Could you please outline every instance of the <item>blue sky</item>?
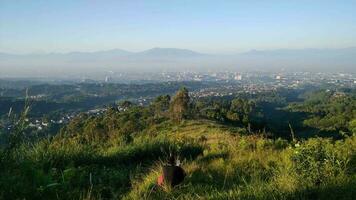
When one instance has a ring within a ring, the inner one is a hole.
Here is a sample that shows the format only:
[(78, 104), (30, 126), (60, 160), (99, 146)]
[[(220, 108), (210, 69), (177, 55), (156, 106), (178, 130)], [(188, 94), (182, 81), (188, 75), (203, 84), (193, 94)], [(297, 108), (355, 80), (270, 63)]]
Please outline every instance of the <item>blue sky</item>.
[(266, 1), (262, 0), (202, 1), (198, 0), (160, 1), (89, 0), (85, 1), (79, 0), (0, 0), (0, 52), (23, 53), (85, 51), (93, 51), (117, 48), (135, 51), (143, 50), (154, 47), (164, 47), (185, 48), (208, 53), (232, 53), (256, 49), (299, 48), (339, 48), (356, 46), (356, 0), (351, 1), (335, 0), (294, 0)]

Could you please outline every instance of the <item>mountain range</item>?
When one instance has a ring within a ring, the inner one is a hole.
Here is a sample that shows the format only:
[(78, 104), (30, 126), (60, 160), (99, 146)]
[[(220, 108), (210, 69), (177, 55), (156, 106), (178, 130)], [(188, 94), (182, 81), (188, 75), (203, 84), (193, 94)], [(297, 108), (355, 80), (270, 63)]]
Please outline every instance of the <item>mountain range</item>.
[(154, 48), (139, 52), (132, 52), (120, 49), (115, 49), (104, 51), (37, 54), (29, 54), (21, 55), (4, 53), (0, 53), (0, 71), (2, 76), (32, 76), (36, 75), (40, 76), (86, 74), (93, 74), (94, 75), (107, 70), (122, 72), (147, 71), (159, 71), (206, 70), (275, 70), (282, 69), (316, 71), (331, 71), (356, 72), (356, 47), (336, 49), (288, 49), (266, 50), (252, 50), (247, 52), (228, 55), (220, 55), (206, 54), (186, 49), (168, 48)]

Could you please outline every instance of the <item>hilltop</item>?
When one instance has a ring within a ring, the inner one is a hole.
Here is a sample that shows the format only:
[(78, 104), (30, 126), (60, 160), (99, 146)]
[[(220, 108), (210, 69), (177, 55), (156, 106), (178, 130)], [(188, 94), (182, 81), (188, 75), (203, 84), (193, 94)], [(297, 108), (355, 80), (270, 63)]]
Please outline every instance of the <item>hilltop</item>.
[[(207, 120), (189, 120), (176, 125), (167, 122), (144, 130), (128, 141), (111, 139), (111, 142), (101, 143), (83, 144), (79, 138), (57, 138), (52, 142), (42, 142), (26, 151), (20, 149), (17, 153), (23, 156), (13, 164), (15, 168), (2, 171), (1, 181), (2, 185), (2, 197), (29, 197), (38, 199), (59, 197), (61, 199), (73, 198), (86, 199), (115, 199), (119, 198), (128, 199), (287, 199), (351, 199), (355, 197), (355, 174), (352, 170), (354, 166), (354, 157), (356, 149), (356, 136), (335, 143), (330, 140), (318, 138), (292, 143), (285, 140), (271, 140), (259, 135), (242, 135), (239, 130)], [(156, 185), (156, 181), (161, 171), (161, 164), (168, 157), (168, 152), (173, 152), (180, 156), (187, 175), (183, 183), (175, 188), (160, 188)], [(21, 178), (14, 173), (20, 163), (25, 164), (20, 168), (28, 172), (27, 176)]]
[[(31, 143), (26, 137), (24, 123), (19, 120), (11, 135), (8, 147), (0, 149), (0, 198), (5, 199), (169, 199), (354, 199), (356, 182), (355, 161), (356, 149), (355, 120), (349, 122), (348, 115), (344, 116), (332, 109), (333, 115), (305, 120), (311, 125), (328, 131), (341, 129), (342, 136), (337, 139), (314, 137), (303, 139), (292, 133), (292, 138), (271, 137), (268, 132), (257, 130), (251, 115), (254, 111), (252, 102), (240, 99), (232, 101), (231, 108), (239, 111), (225, 110), (229, 123), (217, 120), (223, 117), (223, 105), (214, 104), (216, 111), (201, 109), (190, 100), (184, 87), (172, 99), (167, 95), (159, 96), (148, 106), (139, 106), (126, 101), (120, 103), (119, 108), (111, 107), (104, 114), (94, 115), (86, 113), (77, 116), (56, 135), (51, 138), (35, 140)], [(180, 160), (187, 175), (182, 183), (174, 188), (157, 186), (156, 181), (161, 172), (162, 165), (166, 163), (170, 154), (176, 155)], [(319, 102), (320, 94), (308, 101), (308, 111), (332, 108), (333, 103), (326, 106)], [(332, 102), (344, 110), (353, 105), (344, 102), (340, 97), (331, 96)], [(342, 119), (343, 123), (332, 125), (325, 122)], [(293, 109), (302, 110), (305, 104), (296, 104)], [(205, 113), (212, 119), (205, 119), (198, 113)]]

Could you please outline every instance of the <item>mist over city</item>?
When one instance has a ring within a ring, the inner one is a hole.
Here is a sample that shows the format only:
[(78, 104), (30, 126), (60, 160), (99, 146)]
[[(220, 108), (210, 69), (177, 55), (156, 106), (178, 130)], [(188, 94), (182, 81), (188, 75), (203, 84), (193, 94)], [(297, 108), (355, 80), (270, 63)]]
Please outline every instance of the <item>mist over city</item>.
[[(336, 72), (355, 73), (356, 56), (356, 47), (353, 47), (340, 49), (282, 49), (262, 51), (258, 50), (254, 50), (230, 55), (208, 54), (201, 53), (185, 49), (167, 48), (154, 48), (139, 52), (131, 52), (119, 49), (115, 49), (106, 51), (61, 53), (18, 55), (14, 54), (0, 54), (0, 63), (2, 70), (2, 77), (43, 77), (70, 78), (89, 77), (93, 79), (101, 79), (106, 75), (129, 72), (131, 73), (140, 72), (177, 72), (192, 71), (196, 72), (215, 71), (222, 71), (226, 70), (235, 72), (242, 71), (270, 71), (277, 72), (282, 70), (316, 72), (322, 71), (329, 72)], [(141, 79), (146, 79), (144, 75)]]

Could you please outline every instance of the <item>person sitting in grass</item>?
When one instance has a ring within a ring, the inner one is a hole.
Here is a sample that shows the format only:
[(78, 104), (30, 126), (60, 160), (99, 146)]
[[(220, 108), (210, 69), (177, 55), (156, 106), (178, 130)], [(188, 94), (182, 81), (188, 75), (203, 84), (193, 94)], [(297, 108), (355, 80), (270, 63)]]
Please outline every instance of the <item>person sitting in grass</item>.
[(163, 166), (162, 169), (163, 169), (163, 173), (158, 177), (157, 183), (159, 186), (163, 186), (165, 184), (169, 185), (173, 187), (181, 183), (184, 179), (186, 175), (185, 171), (180, 167), (180, 161), (176, 159), (173, 155), (171, 155), (168, 161), (168, 164)]

